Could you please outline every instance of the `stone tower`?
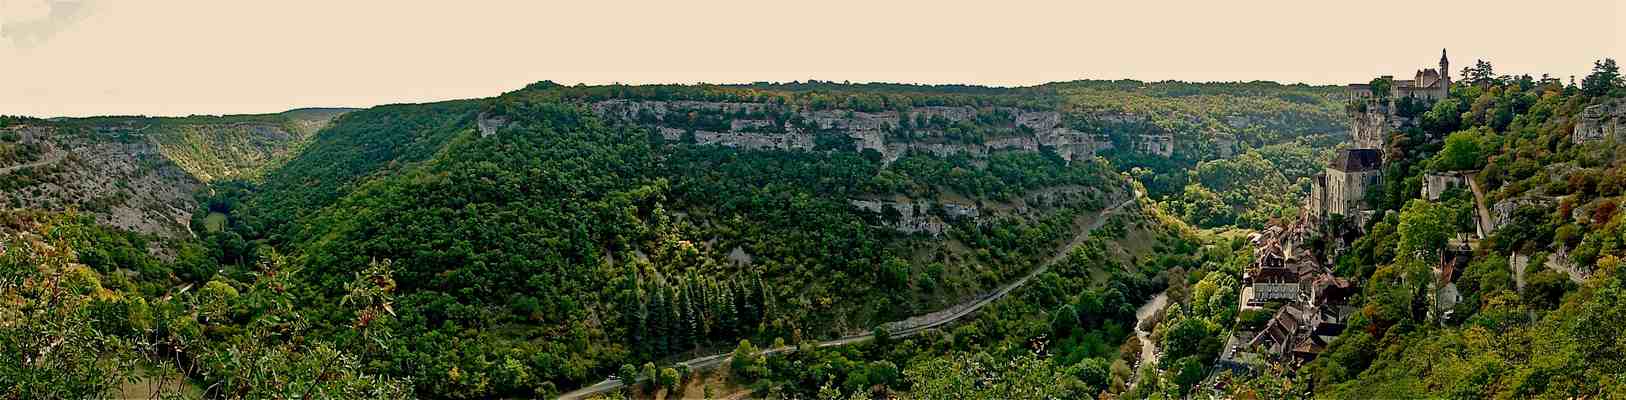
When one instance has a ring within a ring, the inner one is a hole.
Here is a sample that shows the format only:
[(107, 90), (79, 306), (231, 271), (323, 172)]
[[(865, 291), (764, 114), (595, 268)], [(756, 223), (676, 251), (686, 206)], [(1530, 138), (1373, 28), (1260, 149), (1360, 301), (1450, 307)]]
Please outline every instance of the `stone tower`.
[(1443, 86), (1449, 89), (1451, 81), (1450, 76), (1449, 61), (1448, 61), (1446, 49), (1442, 48), (1442, 55), (1439, 61), (1439, 72), (1443, 81)]

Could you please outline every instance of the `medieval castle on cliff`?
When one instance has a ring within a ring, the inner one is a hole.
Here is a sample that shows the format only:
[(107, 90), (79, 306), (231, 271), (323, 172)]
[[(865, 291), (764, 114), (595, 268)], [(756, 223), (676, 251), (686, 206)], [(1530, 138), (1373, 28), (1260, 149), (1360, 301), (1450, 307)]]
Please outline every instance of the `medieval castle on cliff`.
[(1446, 52), (1443, 48), (1438, 69), (1426, 68), (1418, 70), (1412, 80), (1394, 80), (1392, 76), (1382, 76), (1377, 80), (1387, 82), (1390, 89), (1385, 93), (1368, 83), (1347, 85), (1347, 92), (1350, 99), (1347, 108), (1350, 120), (1351, 148), (1340, 150), (1321, 174), (1313, 178), (1311, 192), (1306, 202), (1306, 215), (1315, 222), (1325, 222), (1330, 215), (1339, 215), (1361, 227), (1374, 216), (1366, 199), (1367, 195), (1382, 183), (1382, 158), (1388, 143), (1389, 135), (1415, 122), (1396, 113), (1398, 101), (1418, 101), (1429, 103), (1446, 97), (1451, 80)]
[[(1396, 81), (1386, 75), (1373, 82), (1388, 87), (1387, 91), (1369, 84), (1348, 84), (1351, 147), (1339, 150), (1321, 173), (1313, 177), (1311, 190), (1298, 221), (1268, 228), (1249, 236), (1257, 257), (1243, 275), (1244, 288), (1240, 294), (1243, 310), (1261, 310), (1272, 301), (1284, 303), (1262, 329), (1230, 337), (1215, 366), (1238, 371), (1253, 369), (1263, 360), (1301, 366), (1322, 354), (1358, 310), (1350, 300), (1360, 290), (1351, 279), (1335, 276), (1326, 255), (1309, 245), (1313, 236), (1324, 235), (1341, 248), (1341, 232), (1360, 229), (1377, 216), (1367, 197), (1380, 191), (1383, 184), (1383, 165), (1389, 135), (1416, 123), (1396, 112), (1401, 102), (1429, 103), (1447, 97), (1450, 83), (1449, 64), (1443, 50), (1438, 69), (1426, 68), (1416, 72), (1415, 79)], [(1431, 284), (1434, 310), (1448, 310), (1460, 298), (1450, 280), (1459, 272), (1462, 258), (1443, 259), (1435, 271), (1438, 282)], [(1425, 188), (1423, 195), (1439, 198), (1429, 190), (1451, 183), (1445, 182)]]

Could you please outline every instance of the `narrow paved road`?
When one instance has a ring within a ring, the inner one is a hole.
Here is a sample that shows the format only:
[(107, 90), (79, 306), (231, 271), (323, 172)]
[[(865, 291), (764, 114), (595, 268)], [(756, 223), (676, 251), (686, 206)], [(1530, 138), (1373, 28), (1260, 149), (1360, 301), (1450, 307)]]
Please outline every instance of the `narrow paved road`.
[[(1081, 243), (1095, 230), (1100, 228), (1118, 212), (1144, 195), (1137, 190), (1131, 198), (1103, 210), (1086, 227), (1083, 231), (1039, 266), (1022, 277), (995, 290), (968, 301), (940, 311), (882, 325), (888, 329), (890, 336), (897, 338), (912, 336), (928, 330), (948, 324), (968, 315), (1024, 285), (1032, 278), (1046, 272), (1051, 265), (1065, 258), (1072, 248)], [(560, 400), (584, 398), (624, 387), (625, 383), (616, 379), (607, 379), (596, 384), (561, 395)], [(691, 371), (715, 367), (731, 359), (731, 353), (721, 353), (687, 360), (675, 364), (687, 366)], [(873, 339), (872, 334), (860, 334), (817, 343), (820, 348), (846, 345)], [(796, 347), (785, 346), (763, 350), (762, 354), (767, 355), (792, 352)]]
[(0, 167), (0, 175), (5, 175), (18, 170), (42, 166), (54, 163), (61, 160), (65, 157), (66, 152), (52, 152), (47, 154), (45, 158), (35, 162), (22, 164), (8, 167)]
[(1485, 198), (1482, 190), (1477, 182), (1478, 172), (1466, 174), (1469, 186), (1475, 198), (1476, 209), (1478, 216), (1476, 219), (1479, 237), (1482, 239), (1487, 238), (1492, 229), (1492, 224), (1491, 217), (1485, 202)]

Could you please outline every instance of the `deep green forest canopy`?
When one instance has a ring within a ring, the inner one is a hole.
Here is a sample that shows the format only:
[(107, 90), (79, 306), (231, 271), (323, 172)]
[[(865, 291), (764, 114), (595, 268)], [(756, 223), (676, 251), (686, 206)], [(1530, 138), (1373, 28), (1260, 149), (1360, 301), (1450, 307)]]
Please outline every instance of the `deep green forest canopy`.
[[(381, 389), (366, 395), (386, 398), (405, 387), (427, 397), (547, 396), (596, 382), (621, 367), (731, 349), (740, 339), (795, 342), (868, 331), (878, 324), (936, 311), (1016, 279), (1069, 243), (1098, 211), (1132, 196), (1123, 172), (1156, 197), (1180, 205), (1196, 186), (1231, 206), (1216, 218), (1174, 213), (1204, 226), (1260, 224), (1276, 212), (1249, 213), (1255, 203), (1280, 208), (1283, 195), (1255, 197), (1243, 183), (1254, 178), (1290, 183), (1304, 176), (1338, 132), (1334, 88), (1268, 83), (1189, 84), (1180, 82), (1076, 81), (1025, 88), (830, 83), (566, 87), (544, 82), (496, 98), (385, 106), (345, 112), (262, 171), (210, 180), (191, 225), (198, 240), (167, 240), (95, 227), (78, 217), (19, 225), (19, 230), (89, 229), (70, 245), (106, 291), (93, 317), (133, 361), (172, 373), (219, 397), (293, 395), (306, 390)], [(930, 346), (966, 356), (1019, 352), (1035, 336), (1055, 336), (1064, 358), (1038, 367), (1089, 370), (1070, 394), (1126, 384), (1117, 346), (1130, 337), (1133, 306), (1170, 281), (1183, 286), (1200, 282), (1232, 256), (1200, 253), (1194, 239), (1152, 202), (1139, 202), (1037, 282), (947, 339), (931, 339)], [(1065, 126), (1098, 131), (1126, 145), (1070, 162), (1049, 151), (1002, 151), (980, 156), (909, 153), (890, 161), (832, 144), (813, 150), (746, 150), (669, 141), (640, 124), (597, 116), (588, 104), (605, 99), (693, 100), (761, 103), (816, 110), (879, 111), (934, 106), (969, 106), (978, 117), (958, 125), (926, 121), (973, 142), (1012, 132), (1005, 108), (1058, 111)], [(157, 142), (173, 160), (199, 160), (200, 171), (225, 171), (246, 164), (206, 158), (211, 138), (238, 134), (229, 130), (190, 130)], [(905, 376), (946, 366), (914, 363), (915, 352), (894, 352), (891, 369), (872, 363), (875, 378), (832, 370), (855, 389), (872, 382), (909, 387)], [(944, 224), (940, 235), (898, 230), (908, 219), (895, 209), (867, 213), (855, 201), (899, 201)], [(9, 118), (2, 122), (92, 127), (134, 121), (186, 127), (232, 117), (151, 120), (135, 117), (54, 122)], [(1141, 135), (1172, 135), (1177, 146), (1172, 158), (1137, 153), (1128, 144)], [(237, 353), (289, 367), (276, 374), (232, 362)], [(783, 390), (813, 396), (830, 376), (800, 376), (808, 382)], [(325, 365), (343, 366), (346, 380), (306, 374)], [(799, 374), (791, 365), (764, 365), (764, 377)], [(302, 113), (228, 121), (280, 124)], [(946, 204), (977, 206), (976, 217), (951, 215)], [(178, 249), (164, 258), (145, 250), (154, 246)], [(481, 131), (490, 120), (505, 121), (491, 132)]]

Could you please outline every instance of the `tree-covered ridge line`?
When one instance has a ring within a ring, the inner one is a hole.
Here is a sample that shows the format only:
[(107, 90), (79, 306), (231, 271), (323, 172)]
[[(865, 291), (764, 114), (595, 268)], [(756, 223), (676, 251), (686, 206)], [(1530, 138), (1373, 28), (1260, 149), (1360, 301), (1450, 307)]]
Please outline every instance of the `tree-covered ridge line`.
[(116, 140), (120, 141), (147, 140), (153, 142), (163, 154), (201, 182), (230, 179), (258, 179), (260, 174), (296, 153), (317, 132), (329, 125), (332, 120), (355, 109), (335, 108), (307, 108), (272, 114), (170, 117), (122, 116), (50, 119), (49, 124), (58, 127), (61, 134), (75, 135), (92, 140)]
[[(592, 102), (616, 100), (693, 101), (736, 103), (753, 103), (811, 110), (848, 110), (860, 112), (901, 111), (923, 107), (1013, 107), (1027, 111), (1061, 111), (1070, 125), (1107, 133), (1129, 121), (1147, 125), (1139, 128), (1155, 128), (1190, 139), (1211, 138), (1214, 130), (1230, 134), (1256, 147), (1307, 134), (1327, 134), (1341, 131), (1342, 88), (1332, 86), (1282, 85), (1271, 82), (1223, 83), (1149, 82), (1124, 80), (1060, 82), (1022, 88), (958, 87), (939, 88), (910, 85), (811, 83), (728, 85), (639, 85), (565, 86), (543, 81), (503, 97), (534, 97)], [(875, 86), (891, 90), (872, 90)]]
[[(659, 96), (717, 102), (749, 101), (824, 109), (834, 114), (895, 110), (889, 107), (969, 107), (985, 115), (987, 121), (930, 127), (959, 129), (968, 137), (1004, 135), (1015, 117), (1000, 108), (1056, 110), (1069, 101), (1050, 89), (855, 87), (822, 83), (805, 87), (535, 87), (495, 98), (384, 106), (345, 113), (258, 179), (213, 180), (191, 220), (198, 241), (185, 241), (173, 260), (143, 258), (141, 239), (93, 241), (79, 253), (107, 280), (119, 279), (147, 299), (208, 288), (211, 311), (134, 330), (135, 337), (174, 330), (202, 350), (185, 353), (174, 366), (183, 381), (234, 388), (228, 398), (254, 383), (238, 373), (261, 373), (224, 355), (251, 344), (258, 358), (307, 374), (330, 362), (386, 388), (410, 387), (415, 395), (440, 398), (545, 397), (598, 380), (627, 366), (676, 360), (735, 347), (739, 341), (801, 343), (869, 331), (877, 324), (938, 310), (1017, 279), (1077, 234), (1100, 209), (1129, 195), (1118, 168), (1144, 167), (1129, 176), (1156, 183), (1162, 169), (1212, 160), (1176, 158), (1144, 163), (1127, 153), (1071, 161), (1045, 151), (992, 152), (984, 157), (906, 153), (891, 161), (855, 151), (734, 149), (670, 141), (649, 127), (606, 120), (583, 99)], [(1114, 220), (1063, 262), (950, 332), (919, 339), (925, 347), (878, 359), (818, 370), (765, 358), (755, 376), (796, 377), (796, 384), (766, 383), (808, 397), (829, 384), (848, 394), (876, 388), (909, 392), (908, 370), (932, 371), (933, 354), (1013, 356), (1031, 352), (1074, 395), (1124, 388), (1138, 353), (1130, 356), (1134, 306), (1164, 285), (1196, 285), (1232, 255), (1202, 250), (1190, 231), (1148, 201)], [(1260, 83), (1210, 85), (1121, 81), (1069, 83), (1078, 89), (1139, 91), (1138, 101), (1219, 121), (1229, 112), (1215, 105), (1232, 96), (1255, 97), (1270, 107), (1303, 107), (1271, 115), (1314, 115), (1321, 89)], [(892, 215), (861, 210), (853, 199), (904, 199), (912, 203), (974, 204), (984, 213), (975, 219), (946, 218), (942, 235), (909, 234), (887, 226)], [(1257, 150), (1279, 171), (1297, 165), (1310, 152), (1297, 148)], [(1315, 144), (1292, 132), (1258, 136), (1261, 144), (1283, 139)], [(803, 360), (859, 359), (849, 348)], [(1208, 185), (1224, 186), (1239, 179), (1205, 173)], [(107, 137), (141, 139), (133, 132), (113, 128)], [(1030, 349), (1042, 342), (1061, 359)], [(962, 356), (963, 365), (994, 365)], [(332, 383), (315, 373), (317, 387)], [(176, 302), (181, 311), (202, 307)]]
[[(1175, 201), (1177, 206), (1214, 210), (1180, 214), (1204, 228), (1231, 225), (1257, 227), (1269, 219), (1290, 213), (1292, 199), (1303, 195), (1313, 168), (1345, 134), (1341, 88), (1275, 84), (1267, 82), (1194, 84), (1181, 82), (1077, 81), (1022, 88), (980, 88), (974, 91), (915, 90), (907, 85), (883, 92), (864, 91), (865, 86), (828, 83), (782, 85), (621, 85), (568, 87), (544, 83), (504, 96), (570, 99), (594, 105), (595, 110), (635, 124), (657, 128), (667, 141), (753, 148), (809, 148), (826, 151), (878, 150), (880, 158), (891, 161), (909, 150), (978, 157), (1002, 151), (1055, 151), (1072, 160), (1102, 155), (1122, 166), (1140, 167), (1139, 177), (1155, 197)], [(1295, 189), (1266, 195), (1201, 185), (1205, 182), (1180, 171), (1212, 163), (1211, 175), (1279, 175)], [(1265, 157), (1263, 167), (1277, 172), (1237, 170), (1255, 164), (1231, 162), (1236, 155)], [(1153, 149), (1165, 140), (1172, 149), (1166, 156)], [(1195, 206), (1223, 200), (1229, 207)], [(965, 93), (995, 93), (999, 95), (973, 96)], [(499, 106), (485, 111), (500, 116)]]
[[(1003, 154), (980, 161), (912, 156), (890, 167), (857, 154), (795, 151), (747, 151), (653, 141), (647, 129), (607, 123), (577, 103), (524, 99), (504, 105), (511, 121), (489, 136), (478, 131), (479, 101), (393, 106), (347, 114), (283, 169), (268, 174), (265, 184), (211, 199), (211, 208), (229, 216), (226, 230), (205, 238), (221, 244), (223, 258), (256, 258), (260, 243), (285, 249), (305, 266), (305, 276), (326, 288), (308, 294), (311, 303), (338, 295), (354, 264), (391, 259), (398, 285), (396, 311), (409, 310), (392, 322), (388, 347), (423, 351), (366, 353), (390, 376), (412, 376), (423, 394), (452, 397), (548, 393), (604, 376), (622, 363), (673, 357), (730, 345), (740, 337), (758, 340), (831, 337), (934, 309), (1014, 278), (1042, 254), (1072, 235), (1078, 219), (1126, 193), (1108, 165), (1095, 162), (1071, 163), (1040, 153)], [(861, 212), (850, 199), (895, 193), (915, 198), (959, 197), (996, 208), (1014, 201), (1030, 210), (1023, 213), (992, 212), (980, 223), (954, 223), (942, 238), (904, 234), (885, 227), (885, 216)], [(490, 374), (493, 360), (509, 360), (524, 376)], [(1031, 202), (1032, 192), (1056, 187), (1078, 187)], [(447, 343), (480, 343), (479, 347), (447, 348)]]

